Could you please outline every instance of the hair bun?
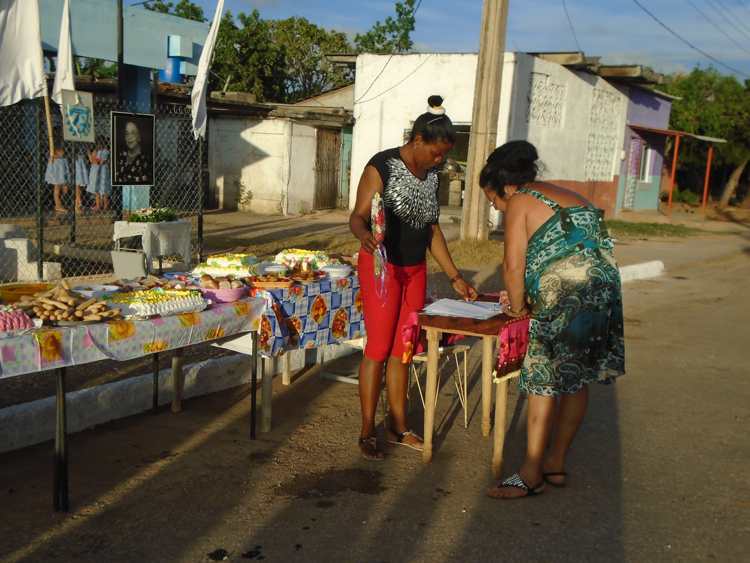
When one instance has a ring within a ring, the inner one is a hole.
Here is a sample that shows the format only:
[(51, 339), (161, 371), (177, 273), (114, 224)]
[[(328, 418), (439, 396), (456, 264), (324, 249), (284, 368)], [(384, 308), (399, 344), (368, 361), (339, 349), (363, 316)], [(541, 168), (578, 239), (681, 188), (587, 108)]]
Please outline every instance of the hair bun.
[(442, 106), (444, 100), (441, 96), (437, 95), (431, 95), (428, 99), (428, 113), (435, 115), (443, 115), (446, 113), (444, 108)]

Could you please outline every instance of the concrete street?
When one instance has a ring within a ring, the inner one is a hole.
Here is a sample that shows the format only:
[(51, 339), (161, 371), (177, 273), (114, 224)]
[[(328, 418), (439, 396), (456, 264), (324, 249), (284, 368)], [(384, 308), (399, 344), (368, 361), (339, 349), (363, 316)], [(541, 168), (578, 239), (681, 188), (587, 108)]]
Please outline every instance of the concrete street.
[[(361, 461), (356, 449), (359, 409), (355, 386), (320, 379), (317, 366), (286, 389), (277, 384), (274, 400), (274, 430), (252, 443), (248, 438), (248, 388), (240, 388), (186, 402), (184, 413), (134, 416), (70, 437), (72, 514), (55, 516), (51, 509), (51, 445), (45, 444), (0, 456), (0, 561), (206, 561), (227, 554), (228, 560), (393, 562), (400, 561), (745, 561), (750, 547), (750, 481), (746, 472), (750, 458), (750, 377), (746, 355), (750, 317), (750, 234), (692, 238), (643, 244), (668, 266), (666, 277), (626, 285), (625, 294), (628, 374), (613, 386), (594, 386), (589, 413), (569, 459), (570, 485), (530, 499), (502, 502), (483, 496), (490, 483), (490, 440), (481, 437), (476, 349), (470, 360), (473, 371), (469, 429), (465, 430), (448, 369), (444, 371), (437, 418), (439, 425), (434, 462), (424, 467), (418, 454), (405, 448), (390, 449), (384, 463)], [(524, 404), (514, 391), (510, 401), (505, 468), (508, 473), (518, 467), (524, 450)], [(340, 373), (356, 368), (356, 359), (330, 367)], [(421, 431), (421, 408), (413, 408), (414, 428)]]

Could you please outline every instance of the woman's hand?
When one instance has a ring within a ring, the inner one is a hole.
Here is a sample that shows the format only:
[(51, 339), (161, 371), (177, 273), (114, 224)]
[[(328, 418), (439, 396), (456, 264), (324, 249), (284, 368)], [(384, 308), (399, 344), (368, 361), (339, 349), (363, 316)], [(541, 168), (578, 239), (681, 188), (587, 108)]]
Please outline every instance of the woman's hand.
[(376, 250), (379, 245), (374, 236), (371, 232), (368, 232), (359, 238), (363, 249), (365, 249), (368, 253), (373, 254)]
[(460, 277), (455, 277), (451, 282), (453, 288), (463, 299), (471, 301), (475, 301), (478, 295), (476, 289), (462, 278)]
[(500, 304), (504, 310), (510, 308), (510, 301), (509, 294), (507, 290), (501, 290), (499, 296), (499, 302)]

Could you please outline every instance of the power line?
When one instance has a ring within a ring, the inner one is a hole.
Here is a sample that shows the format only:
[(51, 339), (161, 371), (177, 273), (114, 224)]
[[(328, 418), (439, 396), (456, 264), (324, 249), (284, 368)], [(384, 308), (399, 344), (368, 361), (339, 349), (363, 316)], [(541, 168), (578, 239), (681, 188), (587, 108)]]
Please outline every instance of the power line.
[(398, 82), (385, 90), (374, 96), (368, 99), (358, 101), (360, 104), (369, 102), (374, 100), (378, 98), (397, 87), (414, 75), (434, 54), (428, 54), (414, 69), (407, 74)]
[(750, 78), (750, 75), (722, 62), (718, 59), (696, 46), (669, 27), (650, 11), (638, 0), (632, 0), (635, 4), (658, 24), (676, 38), (694, 50), (713, 62), (733, 72), (746, 78)]
[(750, 51), (737, 41), (731, 36), (721, 27), (717, 24), (691, 0), (687, 0), (690, 5), (703, 17), (720, 32), (724, 35), (738, 47), (748, 53), (750, 53)]
[(733, 11), (726, 7), (721, 0), (714, 0), (729, 14), (734, 18), (733, 23), (740, 25), (746, 31), (750, 31), (745, 25), (743, 21), (734, 14)]
[(738, 27), (736, 23), (729, 17), (724, 13), (723, 8), (718, 5), (714, 0), (705, 0), (710, 4), (711, 4), (719, 15), (736, 31), (741, 35), (750, 40), (750, 35), (742, 29)]
[[(362, 95), (358, 99), (354, 101), (354, 104), (360, 103), (363, 97), (364, 98), (380, 77), (384, 72), (391, 61), (395, 53), (391, 53), (390, 55), (379, 72)], [(412, 17), (416, 17), (416, 14), (420, 7), (423, 0), (419, 0), (412, 13)]]
[(583, 52), (579, 42), (570, 16), (566, 4), (566, 0), (562, 0), (562, 5), (573, 37), (576, 45), (579, 52)]

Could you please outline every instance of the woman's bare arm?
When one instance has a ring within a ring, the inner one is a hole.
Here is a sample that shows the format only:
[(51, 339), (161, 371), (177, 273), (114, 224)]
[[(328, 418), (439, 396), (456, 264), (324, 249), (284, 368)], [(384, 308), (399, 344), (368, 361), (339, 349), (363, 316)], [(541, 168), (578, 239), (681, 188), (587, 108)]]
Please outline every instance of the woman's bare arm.
[(349, 223), (350, 229), (356, 238), (361, 242), (362, 246), (367, 252), (372, 253), (376, 250), (378, 244), (371, 231), (369, 223), (370, 221), (372, 199), (375, 193), (382, 193), (383, 189), (382, 180), (377, 170), (372, 166), (367, 165), (361, 176), (357, 190), (357, 196), (355, 206), (350, 216)]

